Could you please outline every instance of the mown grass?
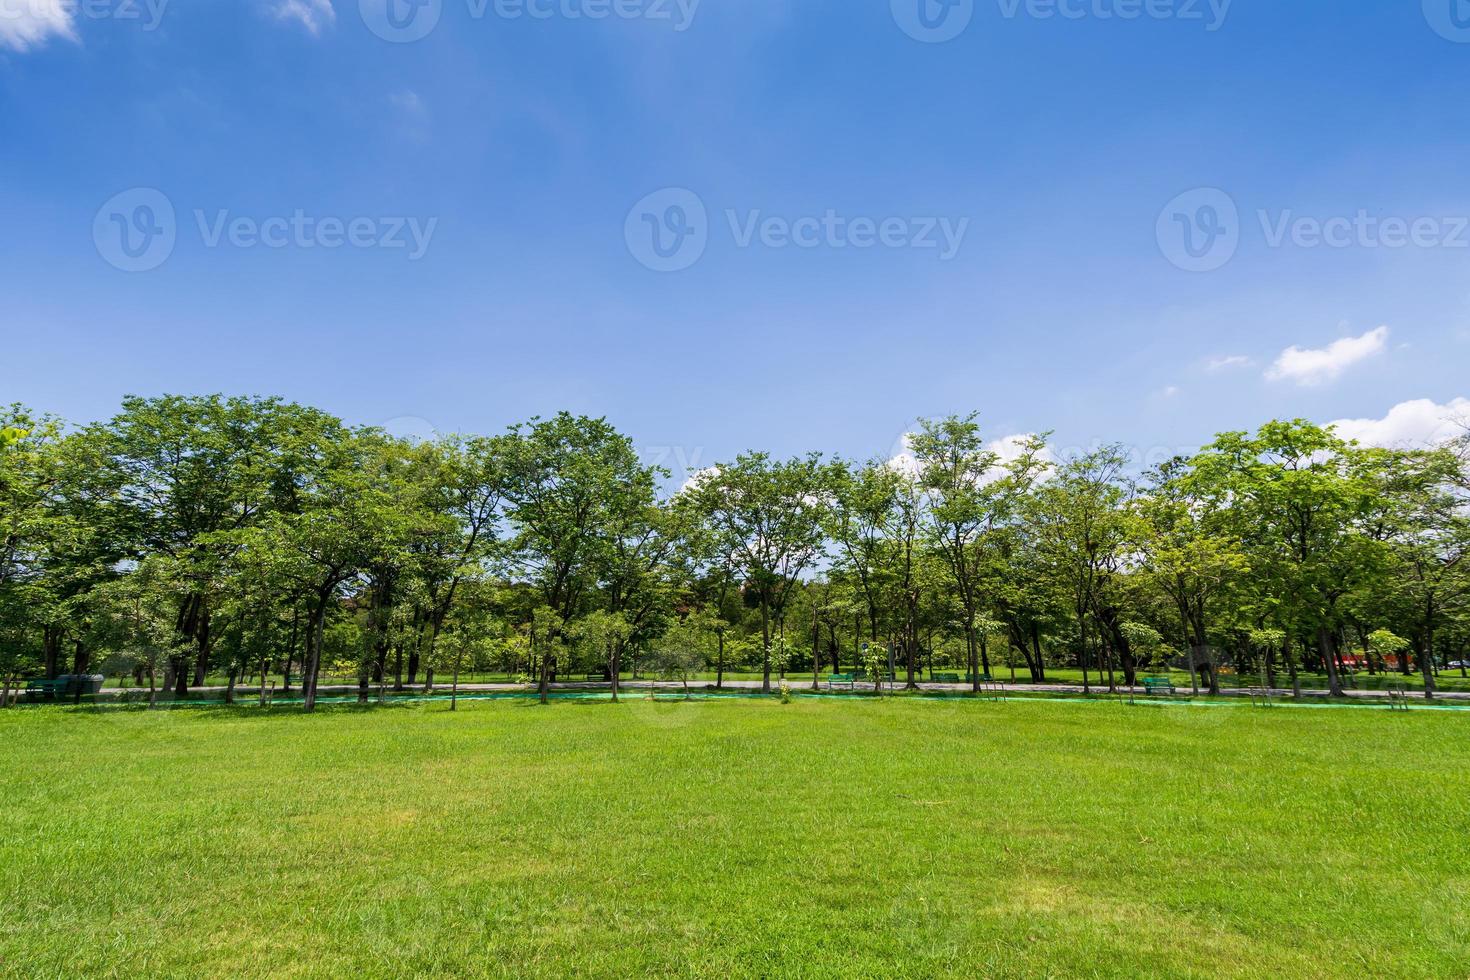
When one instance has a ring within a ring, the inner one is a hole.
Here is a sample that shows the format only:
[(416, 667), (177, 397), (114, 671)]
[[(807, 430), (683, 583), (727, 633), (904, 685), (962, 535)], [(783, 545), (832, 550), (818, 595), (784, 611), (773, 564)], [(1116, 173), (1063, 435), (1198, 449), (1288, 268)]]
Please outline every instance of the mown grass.
[(1159, 708), (1099, 703), (853, 700), (644, 702), (485, 702), (324, 710), (311, 717), (288, 709), (93, 710), (46, 707), (0, 711), (6, 789), (0, 812), (0, 973), (21, 976), (641, 975), (1464, 976), (1470, 973), (1469, 718), (1456, 713)]

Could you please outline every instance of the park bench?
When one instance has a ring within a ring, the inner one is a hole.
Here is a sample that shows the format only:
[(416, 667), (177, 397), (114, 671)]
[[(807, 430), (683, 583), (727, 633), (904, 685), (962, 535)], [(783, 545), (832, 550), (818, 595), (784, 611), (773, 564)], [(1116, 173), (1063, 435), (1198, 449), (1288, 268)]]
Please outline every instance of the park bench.
[[(982, 684), (990, 684), (994, 682), (992, 675), (988, 673), (982, 673), (978, 675), (978, 682)], [(965, 683), (975, 683), (977, 679), (977, 675), (968, 672), (965, 676)]]
[(100, 675), (63, 675), (53, 679), (39, 678), (28, 680), (24, 694), (28, 699), (39, 700), (54, 700), (66, 697), (92, 696), (100, 693), (105, 679)]
[(585, 675), (585, 682), (605, 682), (610, 680), (610, 675), (606, 672), (601, 672), (599, 673), (589, 673)]
[(960, 675), (955, 673), (939, 673), (932, 676), (932, 682), (937, 683), (948, 683), (957, 684), (961, 682)]
[(1177, 692), (1171, 678), (1165, 677), (1146, 677), (1142, 680), (1146, 696), (1174, 696)]
[(836, 685), (841, 684), (845, 684), (849, 690), (854, 689), (855, 681), (855, 675), (851, 673), (834, 673), (828, 675), (827, 682), (828, 680), (829, 690), (835, 689)]
[(62, 678), (52, 679), (43, 679), (39, 678), (28, 681), (25, 691), (26, 699), (43, 700), (51, 700), (64, 695), (66, 692), (68, 681)]

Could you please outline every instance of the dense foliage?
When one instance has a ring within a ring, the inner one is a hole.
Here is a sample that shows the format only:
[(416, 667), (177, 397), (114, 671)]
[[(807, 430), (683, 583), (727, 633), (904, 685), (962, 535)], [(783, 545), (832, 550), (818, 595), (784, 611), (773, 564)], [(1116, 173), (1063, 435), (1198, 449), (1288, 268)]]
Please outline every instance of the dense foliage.
[(7, 692), (23, 677), (101, 671), (172, 692), (276, 675), (313, 705), (323, 672), (354, 675), (364, 697), (374, 683), (400, 688), (479, 669), (524, 676), (545, 691), (562, 675), (620, 678), (631, 664), (674, 678), (753, 669), (763, 678), (892, 665), (911, 685), (926, 667), (961, 669), (974, 685), (1004, 669), (1039, 683), (1052, 671), (1081, 670), (1083, 684), (1131, 685), (1146, 671), (1185, 669), (1213, 691), (1226, 671), (1263, 673), (1268, 683), (1320, 673), (1335, 695), (1356, 671), (1414, 673), (1430, 695), (1443, 669), (1464, 675), (1470, 634), (1470, 576), (1462, 559), (1470, 542), (1470, 441), (1401, 450), (1361, 447), (1300, 419), (1222, 435), (1197, 453), (1139, 473), (1119, 445), (1058, 460), (1041, 437), (986, 444), (974, 416), (922, 421), (900, 458), (861, 463), (813, 455), (783, 461), (755, 451), (703, 471), (677, 489), (606, 421), (565, 415), (514, 425), (500, 435), (409, 441), (274, 398), (130, 397), (111, 421), (75, 428), (16, 406), (0, 415), (0, 670)]

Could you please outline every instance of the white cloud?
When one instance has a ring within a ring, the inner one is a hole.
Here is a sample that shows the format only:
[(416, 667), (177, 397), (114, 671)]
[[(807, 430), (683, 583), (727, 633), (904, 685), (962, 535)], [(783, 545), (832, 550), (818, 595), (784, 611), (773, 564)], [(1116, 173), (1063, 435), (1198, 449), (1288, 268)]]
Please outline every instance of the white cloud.
[(1244, 355), (1226, 355), (1212, 358), (1207, 365), (1207, 370), (1213, 373), (1234, 369), (1252, 367), (1256, 363), (1253, 359)]
[(1465, 432), (1464, 424), (1470, 424), (1470, 399), (1456, 398), (1442, 406), (1429, 399), (1407, 401), (1394, 406), (1383, 419), (1345, 419), (1332, 423), (1338, 434), (1344, 438), (1356, 440), (1364, 445), (1388, 448), (1411, 448), (1442, 443)]
[[(1000, 468), (1022, 456), (1029, 441), (1036, 437), (1029, 433), (1019, 433), (1006, 436), (987, 443), (984, 448), (998, 457), (997, 464), (986, 476), (982, 482), (989, 483), (1004, 475)], [(910, 433), (901, 438), (902, 449), (887, 461), (886, 466), (911, 477), (918, 477), (920, 470), (919, 463), (911, 448), (911, 441), (914, 435)], [(1054, 463), (1058, 460), (1049, 447), (1044, 447), (1038, 457), (1048, 464)]]
[(0, 48), (7, 47), (20, 52), (41, 44), (53, 35), (76, 40), (71, 13), (75, 5), (57, 0), (0, 0)]
[(704, 468), (697, 469), (690, 473), (677, 492), (679, 495), (696, 489), (707, 479), (718, 477), (722, 471), (718, 465)]
[(1171, 399), (1179, 395), (1182, 389), (1175, 385), (1169, 385), (1160, 391), (1160, 395), (1166, 399)]
[(1385, 350), (1390, 331), (1387, 326), (1381, 326), (1360, 336), (1340, 339), (1321, 349), (1306, 349), (1293, 346), (1284, 350), (1265, 374), (1269, 380), (1289, 380), (1303, 386), (1316, 386), (1335, 379), (1351, 366), (1370, 357), (1380, 354)]
[(272, 14), (279, 20), (299, 22), (312, 36), (319, 36), (323, 28), (335, 23), (335, 11), (330, 0), (276, 0), (271, 9)]

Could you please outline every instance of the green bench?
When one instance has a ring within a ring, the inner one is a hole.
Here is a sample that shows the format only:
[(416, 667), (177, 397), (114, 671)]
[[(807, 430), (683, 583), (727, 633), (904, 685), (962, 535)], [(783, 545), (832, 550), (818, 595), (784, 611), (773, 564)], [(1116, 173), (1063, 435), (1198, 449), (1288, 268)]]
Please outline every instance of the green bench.
[(828, 675), (827, 680), (830, 690), (834, 689), (837, 684), (845, 684), (849, 690), (854, 689), (855, 681), (855, 675), (851, 673), (834, 673)]
[[(978, 676), (978, 682), (982, 684), (989, 684), (994, 683), (994, 679), (990, 673), (983, 673)], [(977, 681), (977, 676), (971, 673), (967, 673), (965, 679), (965, 683), (973, 683)]]
[(932, 683), (947, 683), (956, 684), (961, 683), (961, 678), (959, 674), (955, 673), (939, 673), (932, 676)]
[(29, 680), (23, 693), (26, 698), (32, 700), (55, 700), (67, 697), (94, 696), (100, 693), (105, 679), (100, 675), (62, 675), (53, 679), (37, 678)]
[(1165, 677), (1146, 677), (1142, 680), (1146, 696), (1174, 696), (1177, 692), (1175, 686), (1171, 678)]
[(51, 700), (66, 694), (68, 686), (68, 680), (60, 678), (56, 679), (33, 679), (28, 682), (24, 694), (29, 699), (42, 699)]

